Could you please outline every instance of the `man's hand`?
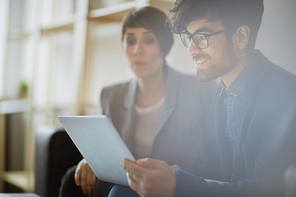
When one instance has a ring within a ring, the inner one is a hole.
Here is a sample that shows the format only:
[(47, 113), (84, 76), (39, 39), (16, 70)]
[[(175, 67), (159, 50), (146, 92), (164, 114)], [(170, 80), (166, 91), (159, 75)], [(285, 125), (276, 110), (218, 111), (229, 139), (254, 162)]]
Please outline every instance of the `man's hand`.
[(123, 159), (121, 165), (127, 173), (127, 177), (128, 181), (130, 187), (137, 192), (140, 196), (144, 197), (154, 196), (152, 197), (159, 196), (173, 196), (175, 188), (175, 176), (174, 169), (179, 168), (178, 166), (169, 166), (166, 162), (158, 160), (146, 158), (147, 159), (140, 159), (135, 162), (127, 159)]
[(96, 177), (94, 173), (91, 169), (89, 165), (85, 159), (82, 159), (78, 164), (75, 173), (75, 182), (77, 186), (81, 186), (82, 191), (83, 193), (89, 195), (87, 196), (91, 196), (94, 190), (96, 182)]

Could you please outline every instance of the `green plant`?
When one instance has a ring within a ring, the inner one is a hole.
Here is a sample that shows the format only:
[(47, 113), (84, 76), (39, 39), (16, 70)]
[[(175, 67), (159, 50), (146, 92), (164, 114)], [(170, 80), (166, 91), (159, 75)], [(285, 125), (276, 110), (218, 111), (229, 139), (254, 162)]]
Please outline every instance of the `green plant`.
[(28, 84), (24, 81), (21, 81), (19, 87), (19, 97), (20, 99), (28, 97), (27, 96), (28, 88)]

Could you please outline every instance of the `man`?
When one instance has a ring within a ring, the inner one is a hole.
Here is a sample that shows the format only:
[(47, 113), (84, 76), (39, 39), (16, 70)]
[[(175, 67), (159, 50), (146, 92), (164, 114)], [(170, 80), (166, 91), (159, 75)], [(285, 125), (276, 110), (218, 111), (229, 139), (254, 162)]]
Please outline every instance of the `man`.
[[(220, 162), (221, 180), (217, 181), (207, 180), (199, 176), (183, 171), (175, 166), (168, 166), (165, 162), (151, 159), (142, 159), (135, 162), (124, 159), (121, 165), (127, 172), (127, 176), (130, 187), (141, 196), (285, 196), (284, 175), (286, 170), (296, 157), (296, 76), (273, 64), (258, 50), (254, 49), (256, 38), (260, 26), (264, 8), (262, 0), (178, 0), (170, 13), (169, 20), (173, 31), (179, 34), (184, 45), (188, 48), (188, 52), (196, 63), (197, 75), (202, 81), (208, 81), (220, 77), (221, 81), (218, 88), (215, 106), (215, 128)], [(114, 188), (110, 196), (123, 188)]]

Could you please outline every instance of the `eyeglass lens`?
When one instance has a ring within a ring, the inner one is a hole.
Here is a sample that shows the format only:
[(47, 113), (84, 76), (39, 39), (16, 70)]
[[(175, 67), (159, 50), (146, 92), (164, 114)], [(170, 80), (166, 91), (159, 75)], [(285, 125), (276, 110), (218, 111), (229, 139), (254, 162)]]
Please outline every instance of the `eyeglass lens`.
[(200, 34), (198, 34), (191, 36), (185, 33), (182, 33), (180, 36), (182, 41), (184, 45), (184, 46), (188, 48), (190, 44), (191, 40), (192, 37), (193, 40), (195, 45), (200, 48), (203, 49), (203, 48), (207, 48), (207, 39), (204, 35)]

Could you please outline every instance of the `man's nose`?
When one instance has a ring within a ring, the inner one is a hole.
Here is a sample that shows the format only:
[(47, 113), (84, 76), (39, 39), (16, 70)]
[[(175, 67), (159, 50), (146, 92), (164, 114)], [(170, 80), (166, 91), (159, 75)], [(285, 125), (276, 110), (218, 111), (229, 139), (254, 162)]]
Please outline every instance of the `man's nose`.
[(191, 40), (188, 47), (188, 51), (187, 51), (190, 56), (193, 56), (201, 52), (202, 48), (201, 50), (199, 47), (198, 48), (192, 39)]

